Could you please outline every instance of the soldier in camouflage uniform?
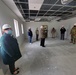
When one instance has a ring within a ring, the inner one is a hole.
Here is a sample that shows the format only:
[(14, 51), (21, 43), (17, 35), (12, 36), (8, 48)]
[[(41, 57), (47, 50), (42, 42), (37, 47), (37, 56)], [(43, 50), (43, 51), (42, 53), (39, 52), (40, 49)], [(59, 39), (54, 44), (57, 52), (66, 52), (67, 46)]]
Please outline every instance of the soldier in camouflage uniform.
[(73, 26), (70, 32), (71, 38), (71, 42), (69, 43), (73, 43), (73, 32), (74, 26)]
[(70, 33), (71, 35), (71, 41), (74, 45), (76, 42), (76, 24), (74, 24), (73, 28), (72, 28)]

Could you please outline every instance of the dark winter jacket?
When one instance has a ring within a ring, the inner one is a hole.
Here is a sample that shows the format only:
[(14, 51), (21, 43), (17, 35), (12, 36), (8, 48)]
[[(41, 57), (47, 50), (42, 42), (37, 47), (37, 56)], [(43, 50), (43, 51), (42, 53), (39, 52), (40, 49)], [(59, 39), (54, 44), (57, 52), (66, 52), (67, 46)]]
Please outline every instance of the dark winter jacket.
[(18, 44), (17, 40), (15, 39), (17, 38), (15, 38), (11, 35), (4, 33), (2, 37), (1, 38), (1, 53), (3, 60), (4, 64), (8, 65), (9, 64), (18, 60), (21, 56), (20, 50)]
[(32, 37), (33, 35), (32, 31), (30, 29), (28, 32), (28, 36)]
[(66, 30), (65, 28), (61, 28), (60, 30), (62, 35), (63, 34), (64, 34)]

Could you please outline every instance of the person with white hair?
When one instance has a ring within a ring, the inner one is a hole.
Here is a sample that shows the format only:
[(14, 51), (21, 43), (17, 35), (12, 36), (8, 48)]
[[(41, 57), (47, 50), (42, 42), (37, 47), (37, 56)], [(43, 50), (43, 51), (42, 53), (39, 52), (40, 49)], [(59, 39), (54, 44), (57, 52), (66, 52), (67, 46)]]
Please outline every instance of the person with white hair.
[(3, 61), (3, 62), (5, 65), (9, 65), (9, 67), (11, 74), (14, 74), (15, 75), (19, 73), (18, 69), (19, 71), (19, 68), (15, 68), (15, 62), (20, 58), (21, 58), (22, 55), (21, 55), (18, 43), (16, 38), (14, 37), (13, 37), (12, 33), (12, 29), (10, 25), (8, 24), (4, 24), (2, 27), (2, 31), (1, 44), (1, 54)]
[(64, 40), (66, 29), (65, 30), (64, 26), (63, 24), (60, 30), (61, 36), (61, 40)]
[(43, 26), (41, 26), (40, 29), (40, 35), (41, 41), (40, 42), (40, 46), (45, 47), (45, 44), (46, 32)]

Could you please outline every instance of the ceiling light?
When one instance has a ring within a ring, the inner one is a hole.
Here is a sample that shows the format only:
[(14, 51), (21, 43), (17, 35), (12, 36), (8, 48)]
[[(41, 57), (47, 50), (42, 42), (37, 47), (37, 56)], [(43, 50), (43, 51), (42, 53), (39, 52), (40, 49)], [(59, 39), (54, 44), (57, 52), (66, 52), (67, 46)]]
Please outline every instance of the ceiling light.
[(44, 0), (28, 0), (29, 2), (29, 10), (40, 10), (40, 9), (42, 5)]
[(61, 0), (61, 3), (64, 4), (68, 4), (74, 0)]
[(36, 18), (35, 21), (38, 21), (42, 18)]

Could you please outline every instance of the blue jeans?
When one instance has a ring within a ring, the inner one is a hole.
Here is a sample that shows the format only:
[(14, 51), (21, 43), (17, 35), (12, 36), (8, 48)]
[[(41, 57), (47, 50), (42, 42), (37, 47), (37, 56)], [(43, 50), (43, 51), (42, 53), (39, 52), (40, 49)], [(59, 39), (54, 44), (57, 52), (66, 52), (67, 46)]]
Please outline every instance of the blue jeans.
[(29, 36), (29, 43), (32, 43), (32, 38), (33, 37)]

